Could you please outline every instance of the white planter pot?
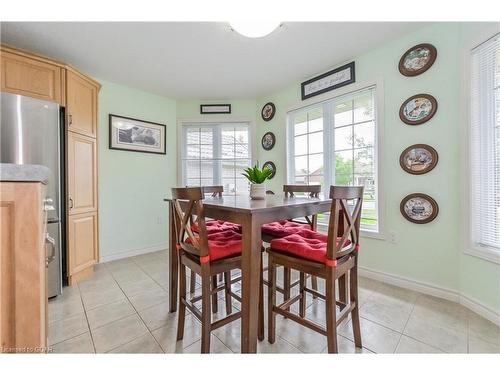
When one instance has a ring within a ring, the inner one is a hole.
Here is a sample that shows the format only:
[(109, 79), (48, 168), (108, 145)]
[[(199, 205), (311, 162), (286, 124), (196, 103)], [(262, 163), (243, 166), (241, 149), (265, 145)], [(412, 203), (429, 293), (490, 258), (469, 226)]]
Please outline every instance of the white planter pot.
[(251, 199), (258, 200), (262, 200), (266, 198), (266, 185), (264, 184), (251, 184), (250, 187), (250, 195)]

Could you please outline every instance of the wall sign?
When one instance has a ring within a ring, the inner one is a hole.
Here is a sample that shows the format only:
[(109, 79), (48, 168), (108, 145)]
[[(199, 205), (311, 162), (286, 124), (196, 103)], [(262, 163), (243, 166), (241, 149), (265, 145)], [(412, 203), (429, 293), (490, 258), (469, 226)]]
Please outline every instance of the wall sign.
[(302, 100), (330, 91), (355, 82), (355, 64), (354, 61), (304, 82), (301, 85), (301, 92)]
[(415, 193), (407, 196), (401, 201), (400, 208), (401, 214), (409, 221), (418, 224), (423, 224), (428, 223), (432, 221), (437, 217), (439, 210), (437, 202), (431, 197), (425, 194), (421, 193)]
[(231, 104), (203, 104), (201, 105), (200, 106), (200, 114), (231, 114)]

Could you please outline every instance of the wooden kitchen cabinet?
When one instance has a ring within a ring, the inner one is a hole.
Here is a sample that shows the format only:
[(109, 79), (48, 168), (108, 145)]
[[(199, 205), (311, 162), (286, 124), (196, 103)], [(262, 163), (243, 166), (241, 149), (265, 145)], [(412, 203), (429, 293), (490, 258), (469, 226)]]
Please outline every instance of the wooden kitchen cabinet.
[[(97, 227), (91, 230), (90, 220), (96, 226), (98, 219), (97, 158), (97, 127), (99, 83), (66, 63), (3, 44), (1, 44), (1, 91), (57, 102), (65, 109), (66, 120), (65, 125), (65, 164), (66, 238), (66, 273), (70, 284), (91, 274), (93, 270), (93, 265), (99, 260), (99, 247)], [(92, 240), (88, 243), (82, 233), (91, 234)]]
[(17, 54), (2, 50), (1, 59), (1, 90), (7, 92), (36, 98), (61, 103), (62, 93), (62, 70), (60, 66), (37, 59), (30, 58)]
[(44, 352), (47, 346), (47, 287), (45, 234), (46, 230), (46, 214), (43, 208), (43, 200), (45, 196), (45, 186), (40, 182), (0, 182), (0, 214), (1, 220), (0, 243), (1, 247), (0, 258), (0, 352)]
[(73, 283), (87, 276), (87, 272), (92, 266), (98, 262), (98, 229), (97, 212), (76, 215), (70, 215), (68, 219), (68, 260), (70, 283)]
[(66, 72), (66, 100), (67, 130), (95, 138), (97, 135), (97, 95), (98, 87), (92, 82), (88, 80), (81, 75), (68, 69)]
[(67, 199), (68, 214), (71, 215), (95, 211), (97, 210), (97, 173), (96, 140), (70, 131), (67, 138), (67, 164), (68, 170), (67, 177), (67, 181), (68, 201)]

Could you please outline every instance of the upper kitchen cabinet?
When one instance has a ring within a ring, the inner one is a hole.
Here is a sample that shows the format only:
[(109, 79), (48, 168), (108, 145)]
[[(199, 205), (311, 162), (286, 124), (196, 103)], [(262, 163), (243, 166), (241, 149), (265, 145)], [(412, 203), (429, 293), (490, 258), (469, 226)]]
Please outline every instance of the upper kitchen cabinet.
[(97, 95), (99, 88), (94, 82), (71, 70), (66, 70), (66, 109), (68, 130), (84, 135), (96, 138), (97, 134)]
[(57, 102), (63, 105), (62, 84), (63, 70), (59, 65), (47, 62), (43, 59), (25, 57), (23, 54), (14, 53), (10, 52), (7, 47), (2, 46), (1, 61), (1, 91), (33, 97), (39, 99)]

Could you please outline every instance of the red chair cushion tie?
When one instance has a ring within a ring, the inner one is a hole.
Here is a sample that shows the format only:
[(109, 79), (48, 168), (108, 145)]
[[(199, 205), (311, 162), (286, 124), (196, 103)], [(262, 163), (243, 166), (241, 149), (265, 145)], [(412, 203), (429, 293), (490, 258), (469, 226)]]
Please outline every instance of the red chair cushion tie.
[[(210, 220), (205, 222), (207, 233), (208, 234), (230, 230), (237, 232), (241, 232), (241, 225), (226, 221), (218, 220)], [(199, 226), (197, 222), (196, 222), (191, 225), (191, 230), (194, 232), (199, 232)]]

